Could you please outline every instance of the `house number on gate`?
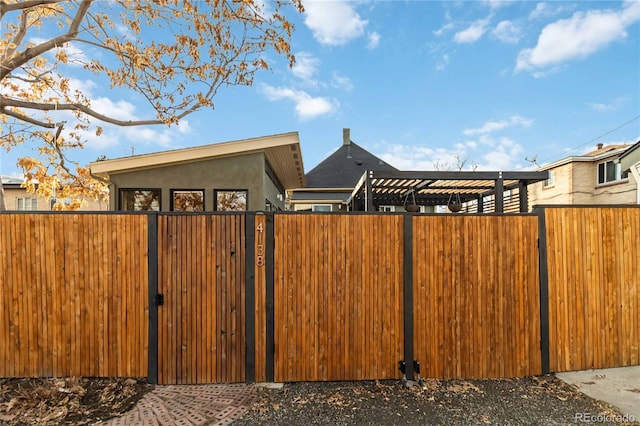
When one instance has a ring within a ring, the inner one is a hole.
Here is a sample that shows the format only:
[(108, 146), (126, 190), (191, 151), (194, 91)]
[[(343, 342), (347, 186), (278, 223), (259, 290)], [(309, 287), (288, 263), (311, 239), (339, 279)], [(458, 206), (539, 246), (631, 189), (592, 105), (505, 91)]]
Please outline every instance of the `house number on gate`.
[(256, 230), (258, 235), (258, 239), (257, 237), (258, 242), (256, 254), (256, 265), (260, 267), (264, 266), (264, 251), (263, 238), (262, 240), (263, 234), (263, 224), (259, 224), (256, 228)]

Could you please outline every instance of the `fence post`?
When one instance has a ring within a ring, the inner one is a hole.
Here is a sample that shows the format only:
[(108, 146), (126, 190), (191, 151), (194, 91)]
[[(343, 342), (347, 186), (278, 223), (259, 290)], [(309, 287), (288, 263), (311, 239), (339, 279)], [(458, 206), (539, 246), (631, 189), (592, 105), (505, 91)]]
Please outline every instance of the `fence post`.
[(540, 336), (541, 364), (542, 374), (547, 374), (550, 372), (549, 351), (549, 310), (548, 284), (548, 272), (547, 251), (546, 228), (545, 209), (537, 206), (533, 210), (538, 216), (538, 242), (539, 264), (539, 287), (540, 309)]
[(413, 214), (404, 214), (403, 221), (403, 273), (404, 277), (403, 300), (404, 322), (404, 356), (406, 376), (407, 380), (413, 380), (414, 365), (413, 342), (413, 241)]
[(156, 298), (158, 291), (158, 217), (156, 213), (147, 213), (148, 223), (148, 242), (148, 305), (149, 309), (148, 328), (148, 382), (154, 384), (158, 384), (158, 308)]
[(248, 213), (246, 216), (245, 228), (245, 245), (246, 249), (245, 254), (245, 348), (245, 383), (253, 383), (255, 380), (255, 267), (256, 263), (255, 254), (255, 213)]
[(274, 235), (274, 213), (267, 213), (265, 220), (266, 224), (265, 229), (265, 269), (266, 275), (265, 279), (266, 289), (266, 382), (274, 382), (274, 361), (275, 347), (274, 324), (274, 248), (275, 244)]

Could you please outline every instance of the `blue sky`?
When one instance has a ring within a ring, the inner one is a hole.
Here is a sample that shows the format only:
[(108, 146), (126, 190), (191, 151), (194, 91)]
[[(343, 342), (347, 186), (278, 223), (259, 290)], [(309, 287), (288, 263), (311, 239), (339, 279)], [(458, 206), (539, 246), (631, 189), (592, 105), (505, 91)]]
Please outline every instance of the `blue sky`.
[[(596, 143), (633, 143), (640, 138), (640, 1), (521, 2), (517, 1), (306, 1), (304, 15), (290, 15), (296, 27), (291, 46), (298, 63), (290, 70), (283, 59), (272, 57), (274, 70), (257, 74), (254, 86), (223, 88), (215, 100), (215, 108), (192, 114), (177, 127), (116, 128), (108, 126), (100, 138), (89, 135), (86, 149), (72, 155), (85, 164), (104, 154), (109, 158), (295, 131), (299, 132), (306, 172), (342, 144), (342, 128), (350, 127), (352, 140), (400, 169), (433, 169), (437, 164), (456, 169), (456, 155), (481, 170), (516, 170), (533, 167), (527, 159), (537, 158), (539, 165), (592, 150)], [(91, 93), (96, 109), (126, 117), (148, 118), (149, 110), (141, 99), (129, 92), (110, 91), (79, 73), (74, 83)], [(1, 153), (1, 174), (18, 175), (15, 160), (24, 150)]]

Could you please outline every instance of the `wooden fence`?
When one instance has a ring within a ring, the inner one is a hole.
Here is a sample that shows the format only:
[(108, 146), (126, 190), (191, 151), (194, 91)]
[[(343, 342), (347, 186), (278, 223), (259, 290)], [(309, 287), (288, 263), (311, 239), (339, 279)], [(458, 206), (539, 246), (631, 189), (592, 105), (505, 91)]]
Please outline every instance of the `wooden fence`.
[(275, 219), (275, 298), (275, 381), (353, 380), (399, 378), (397, 363), (402, 357), (403, 327), (402, 215), (331, 215), (314, 214), (310, 215), (278, 215)]
[(448, 378), (516, 377), (541, 373), (537, 243), (538, 223), (535, 216), (460, 216), (443, 217), (429, 216), (416, 216), (413, 220), (413, 242), (414, 356), (424, 367), (421, 372), (427, 377)]
[(546, 219), (548, 258), (550, 365), (551, 371), (565, 371), (633, 365), (640, 363), (640, 208), (617, 208), (595, 207), (591, 208), (546, 208)]
[(397, 362), (403, 361), (409, 377), (417, 360), (423, 377), (460, 378), (522, 376), (547, 372), (640, 364), (640, 315), (640, 207), (544, 207), (535, 215), (302, 214), (180, 214), (2, 213), (0, 221), (0, 377), (49, 376), (147, 376), (151, 382), (176, 383), (377, 379), (401, 377)]
[(1, 214), (0, 219), (0, 343), (0, 377), (97, 376), (146, 376), (148, 347), (147, 258), (147, 220), (146, 216), (120, 215)]
[(158, 293), (163, 295), (163, 303), (158, 310), (158, 381), (163, 384), (188, 384), (244, 381), (245, 338), (244, 333), (245, 309), (245, 276), (244, 215), (172, 215), (158, 217)]

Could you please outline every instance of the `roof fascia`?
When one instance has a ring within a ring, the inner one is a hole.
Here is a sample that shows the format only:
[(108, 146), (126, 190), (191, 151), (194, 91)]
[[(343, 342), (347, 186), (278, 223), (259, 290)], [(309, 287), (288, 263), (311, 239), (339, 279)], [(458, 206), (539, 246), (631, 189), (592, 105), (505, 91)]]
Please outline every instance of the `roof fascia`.
[(292, 132), (283, 134), (219, 143), (168, 151), (94, 162), (89, 165), (93, 174), (104, 176), (115, 173), (161, 166), (167, 164), (175, 164), (208, 159), (209, 158), (240, 155), (260, 151), (264, 152), (270, 148), (293, 144), (299, 144), (298, 132)]

